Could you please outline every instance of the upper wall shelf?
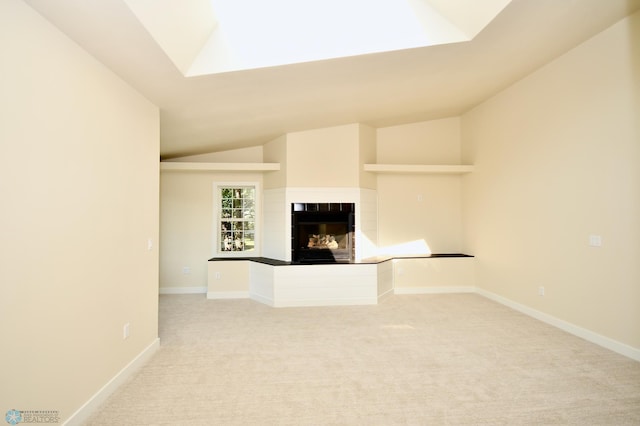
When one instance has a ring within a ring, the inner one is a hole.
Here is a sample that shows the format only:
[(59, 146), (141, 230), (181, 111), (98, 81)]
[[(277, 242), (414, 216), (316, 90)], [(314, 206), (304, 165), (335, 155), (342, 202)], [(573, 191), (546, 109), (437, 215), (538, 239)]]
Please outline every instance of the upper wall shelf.
[(425, 174), (429, 173), (434, 174), (462, 174), (472, 172), (475, 166), (470, 165), (416, 165), (394, 164), (364, 164), (364, 171), (379, 173), (406, 173)]
[(275, 171), (280, 170), (280, 163), (212, 163), (190, 162), (160, 162), (160, 170), (163, 171)]

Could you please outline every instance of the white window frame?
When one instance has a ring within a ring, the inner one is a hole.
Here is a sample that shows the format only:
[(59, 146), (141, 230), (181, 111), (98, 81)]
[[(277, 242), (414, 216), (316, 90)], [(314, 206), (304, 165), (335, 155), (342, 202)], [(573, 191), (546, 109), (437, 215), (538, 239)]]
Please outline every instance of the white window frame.
[[(259, 182), (251, 181), (253, 182), (214, 182), (213, 187), (213, 230), (212, 234), (213, 248), (213, 257), (259, 257), (261, 252), (261, 225), (262, 221), (261, 202), (261, 186)], [(254, 202), (255, 206), (254, 241), (254, 249), (246, 251), (227, 251), (221, 250), (221, 222), (223, 221), (221, 203), (222, 203), (221, 192), (221, 188), (232, 188), (235, 187), (253, 187), (255, 196)]]

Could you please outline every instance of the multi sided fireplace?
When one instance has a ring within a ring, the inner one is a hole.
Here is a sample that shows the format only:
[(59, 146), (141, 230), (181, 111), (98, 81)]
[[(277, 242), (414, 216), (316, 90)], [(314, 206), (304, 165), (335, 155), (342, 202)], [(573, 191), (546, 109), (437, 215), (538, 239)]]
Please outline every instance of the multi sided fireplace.
[(292, 215), (292, 241), (291, 246), (292, 254), (291, 258), (293, 262), (308, 263), (346, 262), (354, 260), (355, 240), (355, 203), (293, 203), (291, 207)]

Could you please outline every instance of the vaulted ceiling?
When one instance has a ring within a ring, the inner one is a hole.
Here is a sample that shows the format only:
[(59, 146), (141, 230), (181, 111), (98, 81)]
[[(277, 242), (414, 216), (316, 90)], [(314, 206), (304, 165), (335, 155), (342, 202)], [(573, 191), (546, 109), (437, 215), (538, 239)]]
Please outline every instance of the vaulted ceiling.
[[(466, 111), (629, 14), (640, 9), (640, 0), (512, 0), (471, 40), (283, 65), (273, 65), (245, 70), (230, 70), (213, 74), (184, 72), (197, 52), (182, 45), (171, 45), (171, 40), (161, 41), (151, 28), (155, 21), (147, 16), (146, 22), (123, 0), (25, 0), (36, 10), (161, 109), (161, 156), (166, 158), (259, 145), (285, 133), (358, 122), (378, 127), (458, 115)], [(202, 0), (180, 1), (184, 8), (202, 6)], [(211, 30), (207, 21), (194, 19), (193, 26)], [(204, 11), (193, 9), (190, 16), (203, 16)], [(443, 4), (440, 0), (428, 0)]]

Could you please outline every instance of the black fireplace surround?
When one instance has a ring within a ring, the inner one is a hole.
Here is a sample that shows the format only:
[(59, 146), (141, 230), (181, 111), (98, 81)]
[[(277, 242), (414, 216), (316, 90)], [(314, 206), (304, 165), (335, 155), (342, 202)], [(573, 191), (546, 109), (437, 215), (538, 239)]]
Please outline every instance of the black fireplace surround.
[(355, 241), (355, 203), (292, 203), (291, 208), (291, 222), (292, 226), (291, 237), (292, 262), (299, 263), (336, 263), (349, 262), (354, 259)]

